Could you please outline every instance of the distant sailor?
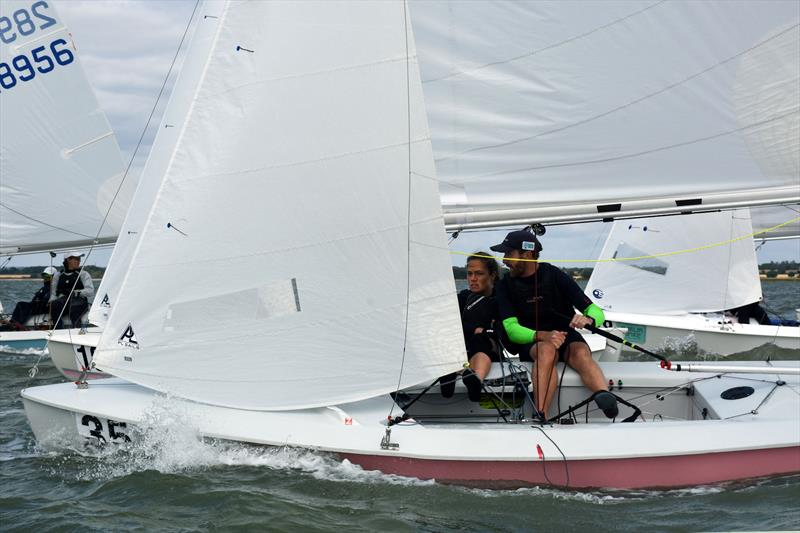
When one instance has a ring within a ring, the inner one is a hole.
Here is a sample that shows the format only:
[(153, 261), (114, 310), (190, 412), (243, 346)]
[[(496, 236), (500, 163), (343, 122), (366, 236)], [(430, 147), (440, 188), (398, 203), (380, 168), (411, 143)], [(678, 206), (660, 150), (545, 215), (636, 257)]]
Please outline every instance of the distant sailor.
[[(502, 324), (512, 344), (506, 347), (513, 353), (519, 353), (520, 359), (534, 362), (531, 378), (535, 389), (535, 402), (540, 416), (546, 419), (549, 407), (557, 387), (556, 359), (563, 361), (579, 374), (584, 385), (595, 394), (595, 402), (608, 418), (615, 418), (618, 413), (616, 398), (606, 390), (606, 378), (592, 357), (590, 347), (575, 329), (594, 322), (599, 327), (605, 319), (602, 310), (587, 298), (578, 285), (567, 274), (550, 264), (536, 261), (543, 248), (536, 236), (527, 229), (510, 232), (502, 243), (491, 247), (493, 251), (504, 253), (504, 263), (510, 271), (497, 285), (496, 292)], [(575, 307), (584, 314), (575, 314)]]
[(48, 314), (51, 289), (51, 283), (54, 275), (57, 271), (52, 267), (46, 267), (41, 274), (43, 284), (34, 295), (30, 302), (17, 302), (11, 318), (11, 328), (21, 330), (27, 329), (26, 324), (31, 317), (37, 315)]
[[(89, 301), (94, 295), (94, 286), (90, 274), (86, 271), (81, 271), (81, 258), (84, 253), (77, 251), (71, 251), (64, 254), (64, 267), (62, 271), (56, 273), (52, 283), (53, 287), (50, 298), (51, 308), (51, 316), (53, 323), (57, 321), (66, 305), (68, 315), (74, 327), (79, 327), (81, 323), (81, 317), (89, 310)], [(62, 321), (59, 321), (55, 328), (63, 327)]]

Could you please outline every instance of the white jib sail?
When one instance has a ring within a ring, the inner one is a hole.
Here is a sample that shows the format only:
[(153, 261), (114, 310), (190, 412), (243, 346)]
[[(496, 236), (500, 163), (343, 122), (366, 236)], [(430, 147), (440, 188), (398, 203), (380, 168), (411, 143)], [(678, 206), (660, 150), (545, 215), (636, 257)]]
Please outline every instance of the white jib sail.
[[(122, 177), (124, 169), (116, 139), (86, 79), (71, 37), (49, 0), (2, 0), (0, 8), (0, 254), (11, 254), (23, 251), (37, 251), (91, 244), (94, 240)], [(126, 211), (128, 198), (117, 199), (99, 238), (100, 242), (113, 242)]]
[(461, 367), (465, 355), (412, 34), (404, 2), (235, 2), (228, 2), (218, 18), (204, 18), (202, 23), (217, 26), (216, 39), (170, 164), (143, 229), (95, 358), (99, 367), (137, 383), (199, 401), (250, 409), (291, 409), (353, 401), (428, 380)]
[[(734, 308), (760, 300), (762, 295), (753, 241), (749, 236), (752, 232), (749, 210), (742, 210), (642, 219), (621, 220), (614, 223), (600, 256), (601, 262), (597, 263), (585, 291), (596, 303), (605, 309), (620, 312), (671, 315), (699, 312), (711, 312)], [(666, 256), (630, 261), (625, 259), (666, 253)], [(706, 247), (712, 244), (723, 244), (719, 246)], [(618, 259), (613, 262), (604, 262), (609, 259)]]
[(651, 1), (471, 1), (412, 2), (411, 6), (438, 175), (442, 184), (442, 199), (448, 226), (578, 220), (661, 212), (677, 212), (717, 205), (775, 203), (800, 194), (800, 2), (762, 0), (679, 2)]
[[(120, 286), (128, 269), (137, 242), (172, 156), (193, 100), (196, 89), (201, 79), (216, 33), (216, 26), (195, 22), (190, 48), (193, 53), (185, 55), (150, 151), (112, 254), (89, 313), (89, 321), (96, 326), (105, 326), (112, 308), (116, 302)], [(219, 17), (223, 2), (209, 1), (204, 3), (198, 10), (200, 17)]]

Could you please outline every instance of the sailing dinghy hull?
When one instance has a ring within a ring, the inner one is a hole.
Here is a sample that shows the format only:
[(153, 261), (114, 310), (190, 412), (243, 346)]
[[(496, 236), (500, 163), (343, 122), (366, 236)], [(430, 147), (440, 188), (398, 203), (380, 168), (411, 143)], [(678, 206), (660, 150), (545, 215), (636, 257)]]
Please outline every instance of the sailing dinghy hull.
[[(697, 351), (725, 356), (736, 353), (746, 352), (765, 345), (773, 345), (787, 349), (800, 350), (800, 328), (795, 326), (780, 326), (732, 323), (720, 314), (707, 315), (691, 314), (680, 316), (663, 316), (606, 311), (606, 318), (617, 326), (629, 330), (626, 339), (639, 345), (657, 346), (671, 349), (680, 354), (688, 354)], [(630, 350), (626, 346), (622, 350)]]
[[(689, 486), (800, 472), (800, 378), (796, 375), (737, 374), (718, 377), (712, 374), (685, 375), (663, 371), (651, 363), (604, 363), (604, 372), (628, 383), (618, 394), (644, 406), (645, 418), (633, 423), (610, 423), (595, 412), (587, 413), (589, 423), (583, 423), (583, 411), (578, 411), (577, 424), (537, 426), (530, 423), (444, 422), (428, 413), (392, 427), (389, 442), (397, 447), (382, 447), (392, 400), (385, 396), (344, 405), (284, 412), (247, 411), (173, 399), (118, 379), (95, 380), (83, 389), (69, 383), (27, 389), (22, 392), (25, 408), (38, 442), (49, 447), (83, 447), (87, 441), (121, 442), (128, 438), (139, 442), (150, 432), (188, 431), (198, 436), (270, 446), (296, 446), (334, 453), (369, 470), (472, 486), (505, 487), (552, 485), (573, 488), (663, 488)], [(564, 402), (588, 395), (575, 374), (566, 373)], [(754, 389), (750, 396), (729, 400), (722, 399), (720, 393), (743, 385)], [(785, 366), (800, 367), (800, 362), (791, 362)], [(625, 406), (619, 417), (631, 413)]]
[(46, 339), (49, 331), (44, 330), (36, 330), (34, 331), (0, 331), (0, 352), (3, 353), (19, 355), (38, 355), (42, 353), (46, 345)]

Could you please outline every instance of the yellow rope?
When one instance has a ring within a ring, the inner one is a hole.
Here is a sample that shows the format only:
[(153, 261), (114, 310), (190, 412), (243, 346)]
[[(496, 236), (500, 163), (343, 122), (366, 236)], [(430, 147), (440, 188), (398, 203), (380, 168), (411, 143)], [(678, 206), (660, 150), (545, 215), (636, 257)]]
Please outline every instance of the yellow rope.
[[(535, 262), (562, 263), (594, 263), (607, 262), (636, 261), (646, 259), (670, 256), (701, 251), (712, 248), (726, 245), (746, 239), (751, 239), (756, 236), (772, 232), (782, 227), (795, 222), (800, 221), (800, 216), (766, 229), (746, 235), (720, 242), (676, 251), (658, 253), (650, 255), (646, 255), (635, 257), (629, 257), (601, 259), (526, 259), (520, 258), (514, 259), (508, 258), (504, 260), (512, 261)], [(477, 254), (451, 250), (450, 253), (456, 255), (483, 257), (494, 259), (503, 259), (498, 256)]]

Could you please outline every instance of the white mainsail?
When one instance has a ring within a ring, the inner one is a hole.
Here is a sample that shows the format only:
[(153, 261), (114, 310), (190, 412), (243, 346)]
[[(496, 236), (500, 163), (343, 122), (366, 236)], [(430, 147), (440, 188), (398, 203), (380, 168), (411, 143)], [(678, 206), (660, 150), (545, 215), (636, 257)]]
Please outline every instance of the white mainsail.
[[(756, 256), (751, 235), (750, 213), (747, 209), (730, 211), (615, 221), (586, 288), (586, 293), (604, 309), (619, 312), (664, 315), (676, 315), (697, 312), (714, 312), (739, 307), (762, 299)], [(652, 255), (666, 254), (657, 258)]]
[(90, 245), (96, 242), (113, 242), (125, 214), (133, 186), (127, 183), (120, 197), (116, 199), (99, 236), (98, 232), (123, 176), (123, 164), (117, 142), (85, 76), (71, 37), (51, 3), (14, 0), (0, 2), (0, 149), (0, 253), (7, 254)]
[(203, 17), (202, 23), (216, 27), (214, 41), (169, 165), (149, 213), (94, 360), (100, 368), (137, 383), (203, 402), (249, 409), (291, 409), (353, 401), (425, 381), (459, 368), (465, 356), (411, 27), (404, 2), (229, 2), (216, 17)]
[(437, 170), (448, 228), (475, 228), (536, 222), (561, 222), (799, 201), (800, 186), (800, 3), (791, 1), (624, 2), (594, 2), (444, 1), (411, 3)]

